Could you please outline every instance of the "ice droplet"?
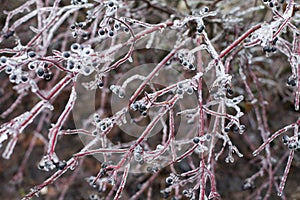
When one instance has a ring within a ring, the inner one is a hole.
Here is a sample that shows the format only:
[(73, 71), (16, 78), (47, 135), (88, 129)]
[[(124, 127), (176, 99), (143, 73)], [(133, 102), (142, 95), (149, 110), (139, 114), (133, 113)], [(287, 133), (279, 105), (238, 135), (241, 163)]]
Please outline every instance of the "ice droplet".
[(131, 55), (128, 59), (128, 60), (131, 64), (133, 61), (133, 59)]
[(34, 94), (35, 93), (38, 91), (38, 87), (35, 81), (34, 80), (30, 80), (29, 83), (31, 86), (31, 90)]
[(70, 165), (70, 170), (74, 170), (79, 164), (78, 160), (77, 159), (72, 162), (74, 163)]

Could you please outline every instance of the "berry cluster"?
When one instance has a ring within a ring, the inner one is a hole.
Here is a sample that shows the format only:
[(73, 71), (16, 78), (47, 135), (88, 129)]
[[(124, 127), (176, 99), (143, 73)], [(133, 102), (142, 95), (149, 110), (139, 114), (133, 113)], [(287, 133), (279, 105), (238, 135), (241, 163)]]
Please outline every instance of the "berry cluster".
[(91, 186), (94, 188), (97, 188), (98, 192), (104, 192), (106, 191), (108, 186), (113, 184), (114, 182), (111, 178), (107, 177), (103, 177), (96, 179), (96, 177), (95, 176), (91, 176), (87, 178), (86, 179), (86, 180), (89, 184)]
[(71, 0), (71, 4), (74, 5), (82, 5), (87, 3), (89, 1), (87, 0)]
[(85, 38), (85, 40), (89, 38), (89, 33), (83, 30), (82, 28), (86, 26), (86, 22), (76, 22), (69, 27), (71, 28), (73, 37), (76, 38), (80, 35), (84, 40)]
[(177, 57), (180, 63), (184, 68), (185, 69), (190, 70), (194, 70), (196, 69), (194, 65), (193, 64), (195, 57), (194, 59), (194, 55), (190, 54), (188, 50), (181, 50), (181, 52), (177, 54)]
[(209, 141), (211, 138), (211, 134), (208, 133), (204, 135), (199, 137), (194, 137), (193, 139), (193, 143), (198, 144), (201, 142)]
[(267, 46), (263, 46), (263, 51), (267, 53), (271, 53), (274, 52), (272, 53), (276, 52), (277, 48), (275, 46), (278, 40), (278, 37), (277, 37), (271, 42), (270, 43), (270, 44), (265, 45)]
[(228, 133), (231, 129), (233, 133), (238, 134), (236, 133), (242, 134), (246, 131), (246, 127), (245, 125), (241, 125), (237, 126), (238, 125), (234, 125), (232, 126), (227, 126), (224, 128), (224, 132), (227, 133)]
[(197, 33), (196, 31), (197, 34), (201, 34), (205, 28), (205, 26), (203, 25), (198, 25), (196, 29)]
[[(108, 25), (111, 23), (108, 23), (100, 27), (99, 31), (98, 29), (98, 34), (100, 38), (113, 37), (116, 35), (117, 31), (121, 30), (122, 29), (124, 33), (129, 33), (129, 28), (126, 26), (122, 25), (119, 21), (115, 21), (112, 26)], [(112, 22), (111, 18), (110, 20), (107, 21)]]
[(292, 86), (293, 87), (297, 85), (297, 79), (295, 75), (290, 75), (292, 76), (289, 76), (287, 80), (287, 84), (288, 86)]
[[(37, 55), (34, 51), (30, 51), (25, 55), (21, 55), (17, 57), (8, 58), (4, 56), (3, 55), (0, 59), (0, 64), (1, 66), (5, 66), (5, 71), (8, 75), (9, 73), (9, 78), (10, 82), (18, 84), (27, 82), (30, 78), (30, 72), (31, 71), (35, 71), (35, 73), (38, 77), (48, 81), (52, 79), (52, 75), (51, 71), (49, 71), (48, 63), (43, 62), (37, 59)], [(21, 67), (25, 65), (26, 65), (30, 71), (27, 71), (23, 71), (25, 70)], [(28, 58), (29, 62), (25, 60)]]
[(115, 94), (119, 96), (119, 98), (124, 98), (125, 96), (125, 90), (120, 86), (115, 85), (111, 85), (110, 88), (111, 91)]
[(182, 193), (185, 197), (192, 199), (195, 199), (195, 193), (191, 190), (193, 189), (188, 189), (190, 190), (183, 190)]
[(94, 61), (93, 60), (94, 51), (92, 48), (88, 47), (81, 46), (81, 45), (77, 43), (73, 43), (71, 46), (71, 51), (67, 51), (62, 53), (61, 56), (66, 62), (66, 69), (69, 71), (78, 73), (82, 74), (86, 76), (90, 75), (95, 69), (95, 68), (98, 64)]
[(203, 153), (203, 152), (208, 150), (208, 147), (203, 144), (203, 142), (209, 141), (211, 139), (211, 135), (209, 134), (205, 134), (205, 135), (198, 137), (194, 137), (193, 139), (193, 143), (196, 144), (197, 144), (197, 148), (195, 150), (196, 153)]
[(134, 153), (133, 153), (135, 161), (139, 162), (141, 165), (143, 162), (143, 148), (139, 145), (134, 148)]
[(9, 79), (11, 83), (15, 83), (18, 84), (27, 82), (29, 79), (29, 73), (25, 71), (23, 71), (22, 67), (23, 61), (22, 57), (12, 58), (8, 58), (4, 56), (3, 55), (0, 59), (0, 64), (1, 66), (5, 66), (5, 73), (9, 75)]
[(40, 162), (39, 163), (38, 167), (40, 170), (49, 171), (56, 169), (57, 169), (61, 170), (65, 168), (67, 164), (66, 161), (59, 161), (56, 155), (55, 155), (51, 160), (49, 156), (44, 156)]
[(250, 178), (248, 178), (248, 180), (247, 178), (242, 186), (242, 189), (245, 190), (250, 190), (255, 188), (255, 186), (254, 181)]
[(137, 102), (132, 103), (130, 107), (133, 111), (138, 111), (144, 116), (148, 115), (147, 114), (147, 109), (148, 109), (146, 104), (143, 103), (139, 101), (135, 101)]
[(176, 92), (178, 95), (182, 95), (186, 92), (188, 95), (192, 95), (194, 91), (194, 89), (189, 82), (181, 82), (177, 84)]
[(47, 81), (50, 81), (52, 79), (53, 75), (51, 71), (49, 71), (49, 67), (48, 63), (45, 63), (37, 61), (34, 61), (28, 64), (28, 68), (31, 70), (35, 70), (36, 75), (40, 78), (42, 78)]
[(124, 32), (129, 32), (129, 31), (128, 27), (125, 26), (120, 23), (120, 21), (115, 19), (111, 18), (117, 11), (120, 6), (118, 2), (113, 0), (112, 0), (104, 3), (106, 12), (105, 11), (105, 15), (102, 21), (100, 22), (99, 27), (98, 34), (100, 38), (113, 37), (117, 34), (115, 33), (122, 28)]
[(115, 13), (119, 7), (119, 5), (118, 1), (114, 0), (110, 0), (110, 1), (105, 2), (106, 10), (105, 15), (108, 16), (112, 16), (114, 13), (115, 15)]
[(280, 4), (284, 3), (284, 0), (279, 0), (279, 2), (276, 0), (263, 0), (264, 3), (268, 5), (268, 6), (272, 8), (276, 8), (279, 9), (280, 3), (282, 3)]
[(147, 170), (146, 168), (147, 172), (152, 173), (153, 173), (153, 174), (158, 172), (159, 170), (160, 169), (156, 166), (150, 167), (151, 166), (147, 167)]
[(106, 131), (109, 128), (113, 126), (112, 120), (109, 118), (105, 118), (101, 120), (98, 114), (95, 114), (94, 117), (94, 121), (96, 124), (97, 129), (98, 129), (102, 132)]
[(98, 35), (102, 38), (108, 36), (109, 37), (113, 37), (115, 34), (114, 30), (105, 28), (102, 28), (98, 30)]
[(293, 137), (289, 137), (288, 135), (284, 135), (282, 139), (283, 143), (287, 146), (288, 146), (289, 149), (293, 150), (300, 151), (300, 135), (299, 132), (297, 138)]
[(166, 178), (166, 183), (169, 185), (171, 185), (178, 182), (179, 178), (174, 174), (172, 172), (169, 177)]

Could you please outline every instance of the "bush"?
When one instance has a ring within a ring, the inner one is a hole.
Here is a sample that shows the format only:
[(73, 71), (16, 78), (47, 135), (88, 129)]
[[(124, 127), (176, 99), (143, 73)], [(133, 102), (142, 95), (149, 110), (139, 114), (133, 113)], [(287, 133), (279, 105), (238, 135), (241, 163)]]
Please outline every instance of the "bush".
[(286, 187), (286, 194), (284, 188), (290, 168), (294, 168), (292, 160), (299, 161), (297, 153), (300, 148), (299, 132), (300, 68), (300, 4), (293, 0), (245, 1), (227, 0), (223, 1), (161, 0), (108, 0), (30, 1), (2, 1), (2, 26), (0, 38), (1, 114), (0, 141), (3, 159), (10, 159), (1, 168), (3, 175), (1, 189), (9, 191), (0, 198), (9, 198), (14, 192), (15, 198), (30, 199), (36, 195), (57, 199), (220, 199), (254, 199), (295, 198), (295, 189)]

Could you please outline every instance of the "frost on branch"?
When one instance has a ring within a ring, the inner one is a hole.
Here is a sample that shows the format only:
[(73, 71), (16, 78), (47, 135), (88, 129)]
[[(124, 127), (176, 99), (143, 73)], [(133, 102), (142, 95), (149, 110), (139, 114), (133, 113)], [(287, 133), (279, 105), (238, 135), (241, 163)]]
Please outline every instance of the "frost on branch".
[[(145, 0), (141, 1), (101, 0), (42, 1), (38, 0), (28, 0), (17, 5), (13, 2), (2, 1), (3, 25), (0, 35), (0, 124), (0, 144), (2, 156), (9, 166), (19, 165), (13, 181), (28, 185), (26, 170), (32, 161), (37, 168), (29, 169), (32, 174), (38, 169), (49, 173), (49, 177), (40, 183), (31, 182), (26, 188), (32, 187), (25, 196), (17, 198), (29, 199), (37, 195), (58, 199), (71, 198), (72, 190), (81, 185), (86, 193), (82, 198), (99, 199), (190, 199), (248, 199), (271, 199), (277, 194), (283, 199), (293, 198), (288, 189), (284, 190), (285, 183), (297, 176), (287, 176), (298, 169), (292, 162), (297, 161), (299, 148), (300, 62), (300, 5), (296, 0), (202, 1), (183, 0), (165, 1)], [(230, 187), (224, 187), (224, 183), (241, 187), (244, 191), (232, 191)], [(228, 181), (228, 174), (235, 176)], [(87, 177), (84, 182), (82, 176)]]

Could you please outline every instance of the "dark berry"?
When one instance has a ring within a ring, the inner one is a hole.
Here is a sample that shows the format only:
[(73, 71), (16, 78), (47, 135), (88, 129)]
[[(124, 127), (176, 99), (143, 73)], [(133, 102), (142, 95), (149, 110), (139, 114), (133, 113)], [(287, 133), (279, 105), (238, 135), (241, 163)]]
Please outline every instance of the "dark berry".
[(184, 91), (183, 89), (177, 89), (177, 94), (181, 95), (185, 92)]
[(132, 110), (135, 111), (139, 110), (139, 104), (136, 102), (132, 104), (131, 107)]
[(110, 37), (113, 37), (114, 36), (114, 32), (113, 31), (109, 31), (109, 33), (108, 33)]
[(233, 91), (231, 88), (227, 88), (227, 90), (226, 90), (229, 95), (233, 95), (234, 92)]
[(102, 29), (101, 28), (98, 32), (99, 35), (101, 36), (105, 35), (105, 31)]
[(73, 31), (76, 27), (73, 23), (70, 27)]
[(109, 2), (108, 5), (109, 7), (113, 7), (114, 5), (114, 3), (113, 2)]
[(106, 168), (107, 167), (107, 163), (103, 162), (101, 165), (101, 168)]
[(89, 74), (91, 70), (89, 69), (91, 68), (85, 67), (84, 70), (85, 73), (88, 74)]
[(233, 128), (233, 132), (236, 133), (240, 132), (239, 131), (239, 127), (238, 126), (234, 126)]
[(7, 62), (7, 58), (3, 56), (3, 58), (2, 56), (0, 60), (1, 62), (1, 63), (5, 64)]
[(91, 51), (87, 49), (83, 52), (87, 55), (88, 55), (92, 52)]
[(70, 57), (70, 53), (68, 52), (63, 52), (63, 55), (62, 53), (63, 57), (68, 58)]
[(282, 139), (283, 143), (286, 144), (288, 143), (289, 139), (290, 138), (286, 135), (284, 135)]
[(146, 111), (147, 109), (146, 105), (142, 104), (141, 106), (140, 104), (140, 111)]
[(28, 56), (32, 58), (36, 56), (36, 53), (34, 51), (30, 51), (29, 53), (28, 51)]
[(11, 74), (13, 75), (10, 75), (10, 80), (14, 80), (13, 81), (17, 79), (17, 76), (15, 74)]
[(43, 75), (44, 79), (44, 80), (49, 81), (53, 78), (53, 74), (48, 72), (49, 73), (44, 73), (44, 77)]
[(224, 132), (228, 133), (230, 130), (230, 128), (226, 127), (224, 128)]
[(115, 29), (119, 29), (120, 27), (121, 26), (117, 23), (115, 23), (114, 26)]
[(209, 11), (209, 8), (208, 7), (204, 7), (203, 10), (205, 13)]
[(13, 70), (11, 66), (7, 66), (5, 70), (6, 72), (6, 73), (10, 74), (12, 71)]
[(83, 33), (82, 34), (83, 39), (88, 39), (89, 34), (85, 32)]
[(98, 82), (98, 85), (101, 89), (104, 85), (104, 83), (102, 82)]
[(196, 144), (197, 144), (201, 141), (200, 140), (198, 137), (194, 137), (196, 138), (193, 138), (193, 142)]
[(271, 52), (271, 48), (268, 46), (264, 46), (263, 49), (264, 52)]
[(78, 24), (79, 29), (80, 28), (82, 28), (84, 24), (80, 22)]
[(43, 169), (45, 166), (43, 164), (39, 164), (38, 167), (39, 169)]
[(26, 76), (21, 76), (22, 83), (23, 82), (27, 82), (28, 81), (28, 77)]
[(78, 45), (80, 44), (74, 43), (76, 44), (72, 44), (71, 48), (74, 50), (78, 50), (80, 46)]
[(44, 75), (44, 69), (40, 68), (38, 68), (37, 70), (37, 74), (40, 78), (41, 77)]
[(3, 34), (3, 36), (6, 40), (7, 39), (12, 36), (13, 36), (14, 32), (15, 31), (8, 31), (8, 32)]
[(276, 45), (277, 41), (278, 41), (278, 37), (275, 37), (272, 43), (274, 45)]
[(296, 86), (296, 80), (294, 79), (290, 79), (290, 77), (287, 81), (287, 84), (293, 87)]
[(74, 38), (75, 38), (79, 35), (75, 32), (72, 33)]
[(294, 143), (290, 143), (288, 146), (288, 148), (292, 150), (292, 149), (296, 149), (297, 145)]
[(64, 169), (67, 164), (65, 161), (60, 161), (56, 166), (57, 168), (61, 170)]
[(147, 112), (145, 111), (143, 112), (142, 113), (143, 116), (147, 116)]
[(197, 32), (198, 34), (202, 33), (205, 27), (202, 25), (201, 25), (197, 28)]
[(185, 67), (189, 65), (190, 64), (186, 61), (185, 61), (181, 64)]
[(187, 195), (188, 193), (188, 191), (187, 190), (183, 190), (182, 194), (183, 192), (183, 195)]
[(28, 67), (30, 70), (34, 70), (36, 66), (32, 63), (31, 62), (28, 66)]
[(166, 65), (170, 65), (172, 62), (171, 58), (170, 61), (169, 59), (166, 63)]
[(244, 125), (240, 125), (240, 127), (239, 128), (241, 132), (247, 131), (246, 130), (246, 126)]
[(195, 68), (193, 64), (189, 64), (189, 68), (190, 70), (194, 70)]
[(173, 183), (173, 179), (170, 177), (169, 176), (166, 180), (167, 185), (168, 184), (172, 184)]
[(123, 30), (125, 31), (123, 32), (129, 32), (129, 30), (126, 26)]

